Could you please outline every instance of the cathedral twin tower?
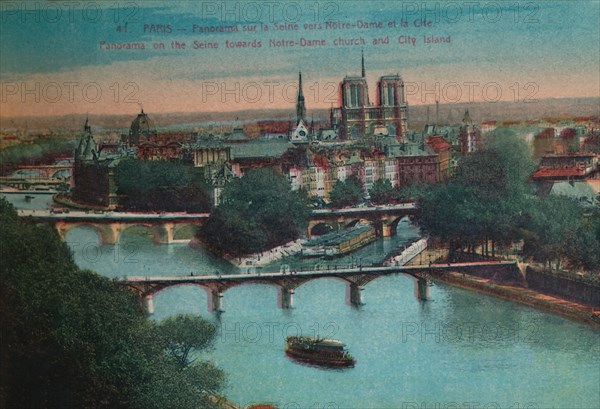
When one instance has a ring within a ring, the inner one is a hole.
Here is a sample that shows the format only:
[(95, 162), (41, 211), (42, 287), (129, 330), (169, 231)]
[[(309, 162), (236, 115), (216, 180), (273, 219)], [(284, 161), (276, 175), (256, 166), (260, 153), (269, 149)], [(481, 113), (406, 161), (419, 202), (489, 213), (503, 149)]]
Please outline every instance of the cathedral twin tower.
[[(377, 104), (373, 105), (369, 103), (368, 88), (366, 77), (364, 54), (361, 59), (361, 76), (346, 76), (342, 81), (340, 89), (341, 97), (341, 106), (332, 110), (331, 126), (338, 131), (339, 138), (345, 140), (357, 140), (369, 135), (380, 136), (393, 136), (400, 142), (406, 142), (407, 124), (407, 105), (404, 92), (404, 83), (399, 75), (389, 75), (380, 77), (378, 83)], [(297, 121), (306, 121), (305, 99), (302, 90), (302, 77), (299, 73), (299, 89), (296, 107)]]

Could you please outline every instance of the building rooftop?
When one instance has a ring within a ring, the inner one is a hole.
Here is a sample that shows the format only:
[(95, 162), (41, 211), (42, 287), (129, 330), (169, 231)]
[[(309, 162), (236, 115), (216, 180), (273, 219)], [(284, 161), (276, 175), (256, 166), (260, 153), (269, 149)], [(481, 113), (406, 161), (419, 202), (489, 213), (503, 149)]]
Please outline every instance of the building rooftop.
[(441, 136), (437, 135), (433, 136), (431, 136), (427, 137), (425, 143), (433, 148), (434, 151), (437, 152), (450, 149), (451, 145)]
[(287, 141), (283, 141), (276, 140), (272, 141), (255, 141), (239, 144), (224, 144), (231, 148), (231, 155), (233, 159), (252, 158), (276, 158), (280, 157), (288, 150), (294, 146)]
[(583, 168), (577, 167), (566, 167), (564, 168), (541, 168), (533, 173), (532, 178), (557, 178), (580, 177), (584, 177), (587, 171)]

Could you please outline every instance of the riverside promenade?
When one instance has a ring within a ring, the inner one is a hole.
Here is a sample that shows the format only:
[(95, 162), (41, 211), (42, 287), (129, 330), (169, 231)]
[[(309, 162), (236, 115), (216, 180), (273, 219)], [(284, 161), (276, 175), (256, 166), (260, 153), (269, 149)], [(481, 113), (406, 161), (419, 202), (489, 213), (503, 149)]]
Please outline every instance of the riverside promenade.
[(554, 296), (542, 293), (523, 287), (495, 282), (489, 279), (453, 272), (446, 272), (443, 274), (433, 276), (433, 280), (447, 284), (475, 291), (544, 310), (550, 312), (585, 323), (600, 329), (600, 310), (588, 305), (567, 300)]

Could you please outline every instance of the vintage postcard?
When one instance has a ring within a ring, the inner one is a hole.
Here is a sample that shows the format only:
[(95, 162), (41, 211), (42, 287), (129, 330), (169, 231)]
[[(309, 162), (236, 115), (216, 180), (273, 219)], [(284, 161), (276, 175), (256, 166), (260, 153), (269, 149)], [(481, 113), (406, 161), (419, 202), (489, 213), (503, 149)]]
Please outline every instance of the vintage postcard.
[(444, 0), (237, 0), (217, 1), (66, 0), (0, 2), (0, 408), (22, 408), (487, 409), (600, 408), (600, 2), (596, 0)]

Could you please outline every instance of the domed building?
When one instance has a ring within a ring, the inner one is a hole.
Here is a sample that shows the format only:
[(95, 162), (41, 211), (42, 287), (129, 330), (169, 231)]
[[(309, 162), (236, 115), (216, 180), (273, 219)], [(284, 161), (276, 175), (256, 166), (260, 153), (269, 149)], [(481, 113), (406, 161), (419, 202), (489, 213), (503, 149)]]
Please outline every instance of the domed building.
[(157, 133), (153, 123), (147, 115), (142, 109), (140, 113), (137, 116), (132, 122), (129, 133), (126, 143), (130, 146), (137, 145), (141, 142), (149, 142), (151, 138), (155, 137)]

